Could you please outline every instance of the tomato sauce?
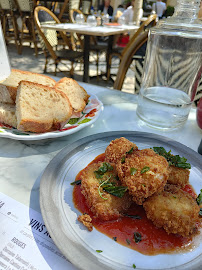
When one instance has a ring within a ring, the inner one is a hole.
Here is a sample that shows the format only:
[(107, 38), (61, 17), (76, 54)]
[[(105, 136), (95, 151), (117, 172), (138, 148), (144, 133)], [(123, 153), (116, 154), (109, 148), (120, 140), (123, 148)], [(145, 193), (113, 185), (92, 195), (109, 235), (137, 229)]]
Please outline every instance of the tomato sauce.
[[(110, 221), (104, 221), (97, 219), (93, 218), (93, 215), (86, 204), (84, 196), (82, 195), (80, 185), (74, 186), (73, 194), (73, 198), (75, 206), (81, 213), (86, 213), (91, 216), (93, 225), (97, 230), (106, 235), (118, 243), (146, 255), (155, 255), (165, 253), (174, 253), (187, 250), (191, 248), (192, 237), (184, 237), (179, 235), (171, 234), (167, 234), (163, 228), (157, 228), (151, 221), (147, 219), (145, 212), (142, 206), (136, 205), (134, 202), (127, 212), (127, 216), (121, 217), (119, 219)], [(183, 189), (189, 193), (195, 198), (197, 197), (190, 185), (188, 185)], [(134, 233), (141, 233), (141, 241), (137, 243), (136, 242), (134, 237)], [(95, 159), (90, 164), (100, 161), (104, 161), (104, 153)], [(82, 173), (82, 170), (77, 176), (75, 180), (79, 180)], [(141, 219), (136, 219), (130, 216), (137, 216)]]

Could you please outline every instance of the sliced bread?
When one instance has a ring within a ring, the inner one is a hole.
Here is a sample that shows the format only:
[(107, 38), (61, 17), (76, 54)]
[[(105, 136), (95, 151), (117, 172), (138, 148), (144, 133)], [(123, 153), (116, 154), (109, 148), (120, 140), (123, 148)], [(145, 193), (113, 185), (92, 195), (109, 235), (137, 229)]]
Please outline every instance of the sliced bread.
[(16, 109), (17, 125), (17, 129), (24, 131), (28, 131), (37, 133), (41, 133), (59, 129), (63, 127), (68, 121), (72, 114), (72, 107), (69, 100), (63, 92), (58, 91), (53, 88), (39, 84), (25, 81), (21, 81), (18, 87), (16, 101)]
[(10, 76), (2, 82), (0, 84), (0, 102), (14, 104), (16, 99), (17, 92), (17, 88), (21, 80), (22, 81), (28, 81), (52, 87), (56, 84), (55, 80), (49, 77), (44, 75), (31, 72), (14, 69), (12, 69), (11, 72)]
[(15, 113), (16, 110), (15, 105), (10, 104), (6, 104), (0, 103), (0, 123), (3, 123), (11, 126), (16, 128), (17, 126), (17, 121)]
[(60, 79), (55, 85), (55, 89), (64, 92), (67, 96), (68, 97), (74, 111), (75, 112), (82, 112), (85, 107), (87, 103), (89, 96), (83, 87), (81, 87), (74, 79), (63, 77), (65, 78)]

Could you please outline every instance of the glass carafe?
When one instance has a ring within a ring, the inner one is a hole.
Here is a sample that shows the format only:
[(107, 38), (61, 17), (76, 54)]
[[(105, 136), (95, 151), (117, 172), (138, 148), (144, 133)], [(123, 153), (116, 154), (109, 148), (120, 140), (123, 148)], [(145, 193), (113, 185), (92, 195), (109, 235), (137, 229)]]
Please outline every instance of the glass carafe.
[(179, 0), (173, 16), (164, 20), (160, 20), (156, 26), (150, 29), (147, 47), (142, 84), (138, 100), (137, 115), (148, 124), (154, 127), (164, 129), (172, 129), (183, 125), (187, 120), (202, 72), (202, 22), (197, 19), (200, 1), (192, 0)]
[(9, 60), (6, 47), (4, 38), (2, 30), (1, 23), (0, 24), (0, 82), (1, 82), (9, 76), (11, 71)]

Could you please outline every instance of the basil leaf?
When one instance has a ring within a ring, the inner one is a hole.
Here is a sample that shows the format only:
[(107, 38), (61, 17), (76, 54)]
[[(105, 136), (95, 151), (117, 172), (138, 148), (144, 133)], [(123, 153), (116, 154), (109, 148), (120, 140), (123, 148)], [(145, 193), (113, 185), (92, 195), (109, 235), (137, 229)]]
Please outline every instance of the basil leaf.
[(134, 232), (134, 239), (136, 243), (139, 243), (142, 239), (142, 237), (140, 233), (138, 232)]
[(77, 180), (75, 181), (69, 184), (74, 185), (80, 185), (81, 184), (81, 180)]
[(200, 208), (199, 215), (201, 218), (202, 216), (202, 208)]
[(141, 174), (142, 174), (150, 170), (150, 167), (146, 166), (142, 168), (144, 169), (141, 170)]
[(200, 205), (202, 204), (202, 190), (201, 188), (200, 193), (196, 199), (197, 204)]
[(134, 263), (133, 266), (134, 270), (136, 267), (136, 265)]
[(169, 165), (173, 165), (173, 166), (185, 169), (191, 169), (191, 167), (190, 163), (185, 162), (188, 160), (184, 157), (180, 157), (179, 155), (172, 155), (171, 153), (171, 149), (168, 153), (163, 147), (153, 147), (153, 150), (158, 154), (162, 156), (167, 159), (167, 160), (169, 164)]
[(125, 163), (125, 157), (124, 155), (121, 159), (121, 162), (122, 164)]
[(133, 152), (134, 148), (133, 146), (128, 152), (125, 153), (127, 154), (131, 154)]
[(97, 253), (102, 253), (104, 251), (100, 250), (96, 250)]
[(135, 175), (137, 171), (137, 169), (135, 168), (130, 168), (130, 173), (131, 175)]

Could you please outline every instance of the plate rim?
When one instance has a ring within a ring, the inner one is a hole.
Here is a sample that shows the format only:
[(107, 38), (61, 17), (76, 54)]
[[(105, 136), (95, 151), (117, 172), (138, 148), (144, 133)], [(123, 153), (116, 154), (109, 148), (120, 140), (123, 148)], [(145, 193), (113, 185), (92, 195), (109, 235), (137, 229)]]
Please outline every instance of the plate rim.
[(54, 139), (70, 135), (77, 132), (86, 127), (89, 126), (95, 122), (99, 117), (101, 113), (104, 109), (104, 106), (102, 102), (97, 96), (97, 95), (91, 93), (87, 91), (87, 93), (91, 96), (89, 97), (95, 98), (99, 102), (99, 106), (100, 108), (97, 112), (96, 117), (94, 117), (91, 121), (81, 124), (83, 125), (78, 125), (78, 126), (72, 129), (71, 129), (56, 133), (54, 131), (52, 132), (39, 133), (34, 133), (30, 135), (26, 136), (27, 135), (19, 135), (11, 133), (1, 133), (0, 131), (0, 138), (6, 138), (15, 140), (20, 141), (39, 141), (49, 139)]
[[(70, 258), (62, 251), (63, 247), (59, 245), (56, 239), (55, 232), (53, 232), (48, 220), (48, 216), (50, 213), (47, 214), (44, 207), (44, 189), (47, 191), (46, 173), (50, 174), (50, 169), (54, 174), (54, 166), (62, 166), (61, 164), (68, 155), (70, 153), (77, 148), (90, 142), (95, 141), (101, 139), (107, 139), (107, 137), (117, 137), (132, 136), (135, 140), (135, 136), (146, 138), (159, 141), (159, 140), (169, 144), (172, 148), (176, 148), (176, 147), (186, 154), (191, 155), (191, 157), (194, 157), (192, 164), (201, 170), (202, 166), (202, 156), (190, 148), (183, 144), (167, 137), (152, 133), (135, 131), (112, 131), (108, 132), (99, 133), (87, 136), (76, 141), (72, 144), (68, 145), (59, 152), (49, 163), (45, 169), (43, 175), (41, 176), (40, 189), (40, 205), (42, 217), (53, 240), (56, 245), (67, 258), (69, 260), (77, 267), (81, 269), (91, 269), (91, 267), (96, 265), (96, 270), (107, 269), (116, 269), (114, 268), (108, 267), (102, 262), (100, 263), (99, 259), (96, 255), (89, 252), (84, 249), (84, 255), (87, 251), (88, 262), (91, 263), (91, 256), (95, 260), (97, 259), (96, 263), (95, 263), (89, 268), (89, 265), (81, 265), (79, 262), (78, 257), (74, 258)], [(202, 253), (192, 260), (186, 263), (186, 265), (181, 265), (176, 267), (166, 268), (160, 268), (166, 270), (176, 269), (183, 270), (192, 268), (197, 270), (200, 265)], [(72, 249), (75, 249), (74, 245), (74, 241), (70, 241), (72, 245)], [(55, 209), (58, 208), (54, 205)]]

